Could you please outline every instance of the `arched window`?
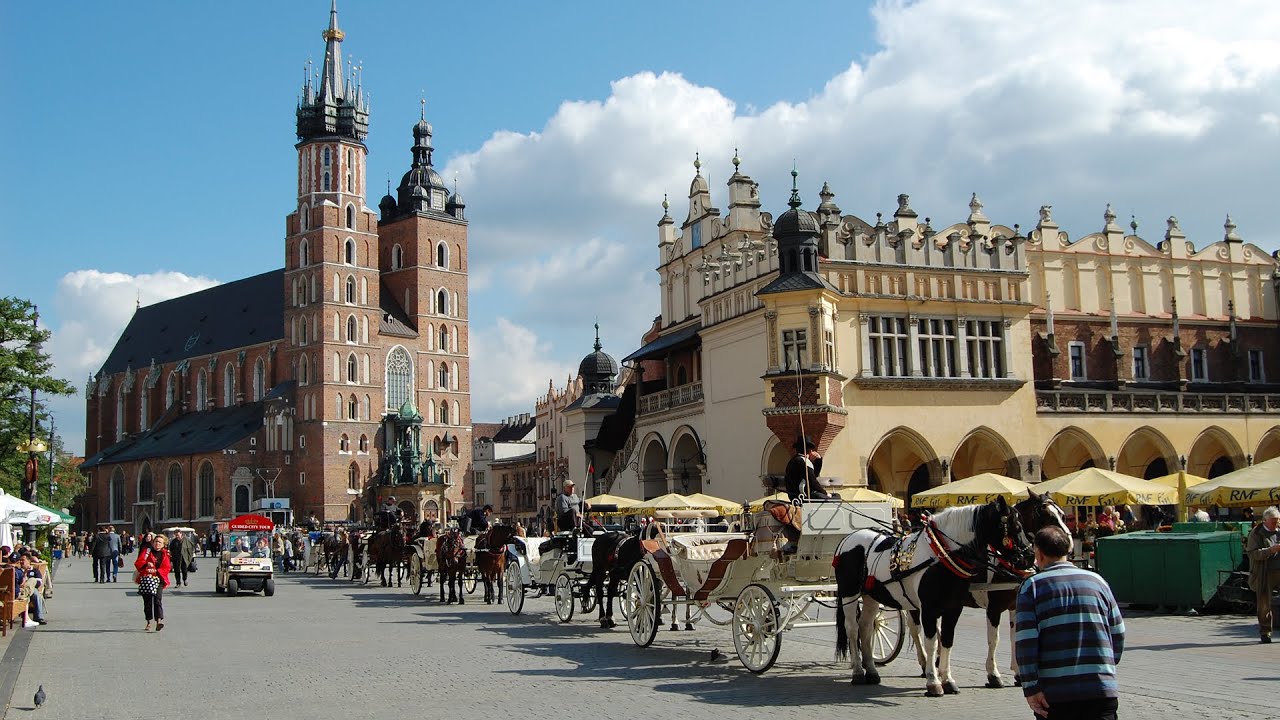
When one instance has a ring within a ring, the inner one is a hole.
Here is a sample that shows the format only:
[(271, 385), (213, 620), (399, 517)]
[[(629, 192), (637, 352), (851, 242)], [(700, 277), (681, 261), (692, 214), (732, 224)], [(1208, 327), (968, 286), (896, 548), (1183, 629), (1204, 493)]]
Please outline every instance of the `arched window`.
[(462, 417), (460, 411), (460, 405), (458, 401), (453, 401), (452, 406), (452, 414), (453, 420), (455, 424), (460, 424), (462, 421)]
[(177, 401), (177, 379), (175, 373), (170, 373), (166, 379), (165, 394), (165, 409), (167, 410)]
[(205, 461), (200, 467), (198, 479), (198, 505), (197, 516), (202, 517), (212, 517), (214, 513), (214, 471), (212, 463)]
[(346, 227), (349, 229), (355, 229), (355, 210), (354, 205), (348, 204), (346, 208)]
[(363, 399), (361, 409), (362, 413), (361, 418), (366, 421), (371, 420), (371, 398), (367, 393)]
[(369, 344), (369, 325), (368, 316), (361, 316), (361, 342), (365, 344)]
[(345, 433), (340, 435), (339, 442), (339, 452), (350, 452), (350, 446), (348, 437)]
[(439, 424), (444, 425), (448, 425), (450, 416), (448, 402), (442, 401), (438, 407), (439, 411)]
[(359, 491), (360, 489), (359, 465), (354, 462), (350, 464), (348, 472), (348, 490)]
[(304, 353), (299, 360), (299, 383), (302, 385), (307, 385), (310, 380), (310, 363), (308, 357)]
[(399, 409), (409, 398), (413, 387), (413, 365), (407, 351), (402, 346), (397, 346), (388, 353), (386, 364), (386, 375), (385, 388), (388, 408)]
[[(309, 225), (309, 207), (305, 204), (300, 207), (299, 213), (300, 229), (303, 230), (307, 230)], [(308, 263), (302, 262), (303, 266)]]
[(262, 358), (258, 358), (255, 363), (254, 369), (253, 392), (253, 398), (255, 402), (262, 400), (266, 393), (266, 378), (265, 363)]
[(462, 270), (462, 253), (460, 244), (455, 244), (455, 269)]
[(403, 250), (399, 244), (394, 244), (391, 253), (391, 269), (396, 270), (401, 269), (403, 262)]
[(348, 238), (345, 243), (344, 259), (346, 264), (351, 265), (356, 265), (356, 245), (353, 239)]
[(202, 411), (208, 408), (207, 382), (207, 377), (205, 369), (201, 369), (197, 374), (196, 381), (196, 411)]
[(315, 302), (319, 299), (317, 277), (314, 273), (310, 278), (310, 302)]
[(223, 395), (223, 403), (225, 407), (231, 407), (235, 402), (235, 365), (229, 361), (224, 368)]
[(370, 356), (367, 354), (363, 354), (361, 358), (362, 364), (361, 382), (367, 384), (370, 382)]
[(442, 288), (437, 294), (436, 310), (439, 315), (449, 315), (449, 309), (448, 292)]
[(183, 478), (181, 466), (177, 463), (173, 463), (169, 466), (166, 483), (166, 518), (182, 518), (183, 500)]
[(328, 192), (331, 188), (331, 176), (329, 171), (325, 170), (323, 173), (323, 190)]
[(368, 305), (368, 285), (367, 278), (360, 278), (360, 304), (364, 305)]
[(336, 271), (333, 275), (333, 300), (337, 302), (341, 301), (341, 296), (342, 288), (339, 274)]
[(299, 318), (299, 328), (300, 344), (306, 344), (308, 341), (308, 324), (306, 318), (304, 317)]
[(369, 443), (367, 435), (362, 434), (359, 439), (359, 443), (358, 447), (360, 453), (368, 453), (369, 449)]
[(356, 282), (354, 276), (348, 276), (346, 283), (346, 302), (349, 304), (356, 304)]
[(354, 343), (358, 342), (357, 322), (355, 316), (352, 315), (347, 318), (346, 333), (346, 343)]
[(344, 417), (343, 407), (344, 399), (340, 393), (336, 396), (335, 413), (335, 419), (341, 419)]
[[(352, 192), (356, 191), (354, 179), (354, 175), (355, 163), (353, 150), (347, 149), (346, 177), (347, 189)], [(349, 224), (348, 227), (354, 227), (354, 224)], [(349, 206), (349, 212), (352, 208)]]
[(447, 363), (441, 362), (439, 369), (438, 382), (438, 387), (443, 390), (448, 390), (450, 387), (450, 374)]
[(310, 265), (309, 244), (305, 238), (300, 241), (299, 248), (299, 266), (304, 267)]
[(141, 385), (139, 396), (139, 432), (146, 432), (149, 428), (150, 402), (150, 390), (144, 381)]
[(459, 378), (460, 376), (458, 363), (454, 362), (452, 366), (452, 389), (455, 390), (459, 389)]
[(349, 383), (354, 383), (358, 382), (358, 363), (355, 353), (350, 353), (347, 360), (346, 381)]
[(145, 462), (140, 469), (137, 487), (137, 502), (152, 502), (154, 499), (154, 486), (150, 464)]
[(123, 386), (117, 391), (116, 402), (115, 422), (116, 428), (116, 441), (124, 440), (125, 434), (125, 414), (126, 398)]
[(448, 268), (448, 257), (447, 246), (444, 242), (440, 242), (437, 247), (437, 265), (442, 268)]
[(350, 420), (355, 420), (359, 419), (358, 412), (358, 402), (357, 398), (353, 393), (349, 399), (347, 408), (348, 412), (347, 418)]
[(120, 467), (116, 467), (111, 475), (109, 496), (110, 500), (109, 515), (109, 519), (116, 520), (120, 520), (124, 518), (125, 498), (124, 475), (123, 471)]
[(449, 352), (449, 334), (447, 326), (442, 325), (439, 332), (438, 349), (441, 352)]
[(234, 503), (235, 509), (234, 511), (237, 515), (250, 512), (251, 496), (250, 487), (247, 485), (240, 485), (235, 488), (234, 495)]

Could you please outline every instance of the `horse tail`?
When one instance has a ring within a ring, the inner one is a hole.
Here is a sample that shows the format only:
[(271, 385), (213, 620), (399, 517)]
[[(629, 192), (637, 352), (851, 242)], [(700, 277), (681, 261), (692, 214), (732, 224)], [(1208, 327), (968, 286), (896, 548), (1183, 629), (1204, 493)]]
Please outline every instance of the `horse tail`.
[(844, 598), (856, 598), (862, 594), (866, 573), (866, 551), (862, 545), (857, 545), (851, 549), (836, 555), (833, 562), (837, 587), (837, 599), (836, 616), (837, 636), (836, 659), (845, 660), (849, 654), (849, 640), (845, 622)]
[(842, 661), (846, 659), (849, 655), (849, 649), (848, 634), (845, 625), (845, 616), (843, 598), (838, 593), (836, 611), (836, 625), (837, 629), (836, 650), (836, 659)]

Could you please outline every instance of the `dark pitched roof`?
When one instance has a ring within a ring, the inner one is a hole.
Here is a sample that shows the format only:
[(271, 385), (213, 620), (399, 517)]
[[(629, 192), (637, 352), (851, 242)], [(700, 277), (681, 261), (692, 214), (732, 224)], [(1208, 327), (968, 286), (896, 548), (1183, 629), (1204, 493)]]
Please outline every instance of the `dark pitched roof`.
[(147, 366), (153, 361), (161, 364), (282, 339), (284, 335), (283, 304), (285, 294), (282, 268), (137, 309), (99, 371), (111, 374)]
[(414, 330), (412, 321), (385, 284), (380, 283), (379, 307), (382, 312), (379, 327), (379, 334), (410, 338), (418, 338), (418, 333)]
[(497, 459), (491, 462), (490, 466), (491, 468), (509, 465), (515, 465), (527, 463), (534, 460), (536, 455), (536, 450), (522, 455), (505, 458)]
[(603, 418), (595, 442), (594, 447), (615, 452), (621, 450), (625, 445), (633, 429), (636, 417), (637, 391), (635, 384), (628, 384), (625, 388), (617, 409), (614, 413)]
[(576, 409), (612, 409), (617, 408), (622, 399), (617, 395), (604, 393), (593, 393), (595, 394), (583, 395), (565, 408), (564, 412)]
[(825, 289), (835, 291), (836, 289), (832, 286), (821, 276), (811, 273), (789, 273), (785, 275), (781, 275), (756, 293), (757, 296), (761, 295), (796, 291)]
[(663, 356), (666, 351), (695, 338), (701, 329), (701, 323), (699, 322), (676, 331), (660, 336), (624, 358), (623, 363), (635, 360), (643, 360)]
[(124, 462), (159, 457), (178, 457), (221, 450), (229, 447), (252, 434), (263, 426), (264, 402), (256, 402), (240, 406), (187, 414), (177, 417), (174, 421), (130, 439), (115, 444), (88, 458), (81, 466), (82, 471), (102, 464)]
[(504, 424), (501, 430), (493, 436), (494, 442), (512, 443), (521, 441), (536, 427), (536, 420), (531, 418), (529, 422), (525, 423), (520, 423), (512, 425)]
[(505, 426), (503, 423), (472, 423), (472, 430), (473, 438), (477, 440), (485, 438), (492, 440)]

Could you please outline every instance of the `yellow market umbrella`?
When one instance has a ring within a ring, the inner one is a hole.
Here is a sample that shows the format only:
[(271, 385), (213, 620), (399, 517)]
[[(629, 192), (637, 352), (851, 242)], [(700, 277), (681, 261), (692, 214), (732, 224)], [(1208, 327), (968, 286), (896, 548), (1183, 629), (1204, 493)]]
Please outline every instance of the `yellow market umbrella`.
[(695, 493), (686, 496), (689, 500), (698, 503), (705, 504), (717, 510), (723, 515), (742, 514), (742, 504), (734, 501), (701, 493)]
[(835, 489), (830, 491), (845, 502), (856, 503), (889, 502), (893, 508), (905, 508), (905, 502), (901, 499), (891, 495), (873, 490), (866, 487), (860, 486)]
[(1178, 489), (1177, 521), (1187, 521), (1187, 505), (1186, 494), (1189, 487), (1207, 482), (1207, 478), (1192, 475), (1183, 471), (1170, 474), (1150, 480), (1156, 483)]
[(608, 494), (602, 494), (585, 499), (588, 506), (605, 505), (616, 505), (619, 511), (624, 511), (640, 503), (640, 501), (634, 499)]
[(1254, 507), (1274, 505), (1280, 502), (1280, 457), (1235, 471), (1187, 488), (1186, 499), (1187, 504), (1208, 505), (1212, 504), (1224, 507)]
[(766, 501), (775, 501), (787, 503), (791, 501), (788, 494), (784, 492), (778, 492), (773, 494), (752, 500), (747, 503), (751, 512), (758, 512), (762, 510), (763, 506)]
[(1072, 507), (1121, 504), (1154, 505), (1176, 504), (1178, 498), (1176, 489), (1130, 476), (1097, 468), (1088, 468), (1031, 486), (1038, 493), (1049, 493), (1053, 500), (1064, 507)]
[(671, 512), (680, 513), (696, 511), (717, 511), (715, 504), (692, 499), (688, 496), (673, 493), (669, 493), (637, 504), (628, 509), (629, 513), (652, 515)]
[(1015, 502), (1028, 498), (1030, 484), (1016, 479), (994, 473), (983, 473), (949, 483), (914, 494), (912, 498), (912, 506), (920, 508), (942, 508), (955, 506), (983, 504), (993, 501), (997, 496), (1003, 496), (1008, 502)]

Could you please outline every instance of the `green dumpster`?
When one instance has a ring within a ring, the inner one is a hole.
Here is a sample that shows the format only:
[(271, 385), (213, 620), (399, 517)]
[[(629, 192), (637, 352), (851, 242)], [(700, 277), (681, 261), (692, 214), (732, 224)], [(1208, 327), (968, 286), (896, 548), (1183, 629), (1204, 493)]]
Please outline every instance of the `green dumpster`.
[(1096, 564), (1098, 573), (1109, 583), (1118, 602), (1174, 608), (1201, 608), (1215, 595), (1222, 576), (1219, 571), (1232, 571), (1239, 565), (1242, 555), (1241, 535), (1237, 532), (1216, 530), (1211, 532), (1174, 533), (1136, 532), (1099, 539), (1096, 544)]

